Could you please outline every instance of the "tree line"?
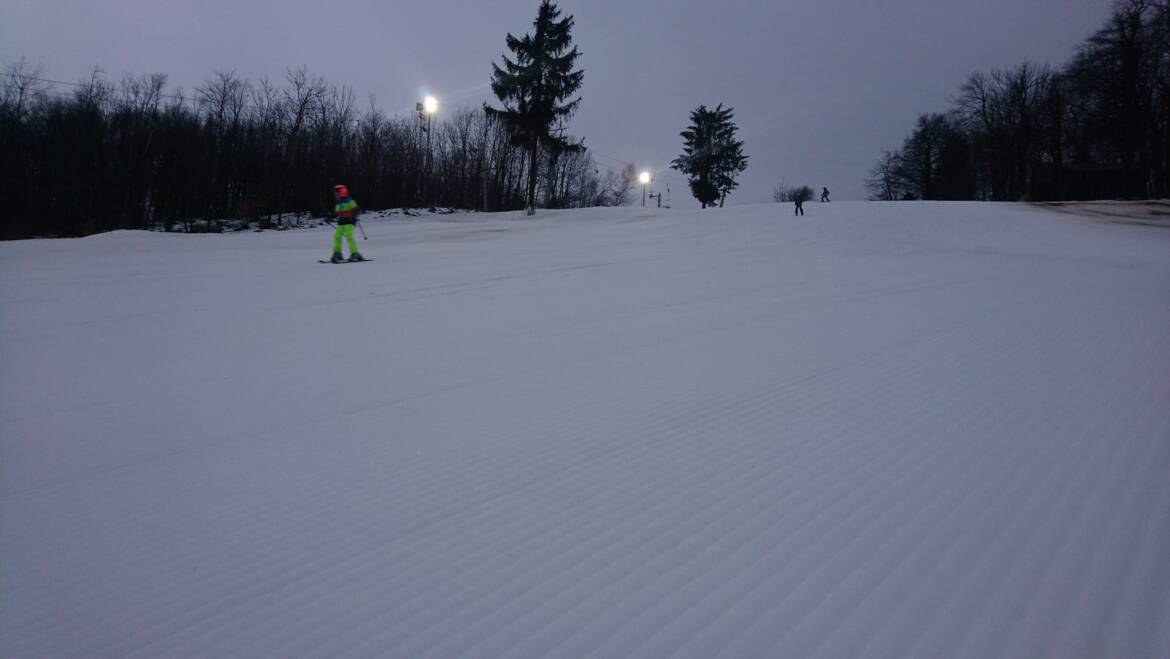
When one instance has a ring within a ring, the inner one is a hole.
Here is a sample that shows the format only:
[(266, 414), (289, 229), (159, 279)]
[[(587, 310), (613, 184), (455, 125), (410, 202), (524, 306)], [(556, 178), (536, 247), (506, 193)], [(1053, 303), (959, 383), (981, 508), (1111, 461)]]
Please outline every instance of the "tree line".
[[(461, 109), (429, 128), (416, 117), (391, 117), (371, 104), (362, 110), (353, 93), (303, 69), (291, 70), (282, 84), (249, 81), (231, 72), (219, 72), (188, 95), (168, 87), (165, 74), (126, 77), (116, 85), (97, 72), (63, 93), (20, 62), (0, 76), (0, 174), (11, 193), (1, 214), (0, 237), (73, 236), (118, 229), (217, 231), (242, 226), (281, 227), (292, 213), (327, 211), (330, 186), (340, 181), (348, 184), (366, 208), (445, 206), (488, 211), (524, 208), (532, 153), (515, 145), (505, 124), (480, 108)], [(549, 208), (628, 204), (631, 185), (619, 172), (601, 173), (584, 147), (552, 156), (547, 150), (536, 154), (542, 204)]]
[[(278, 228), (330, 209), (329, 189), (338, 182), (346, 183), (365, 208), (450, 207), (483, 211), (623, 205), (629, 203), (636, 173), (633, 163), (603, 175), (583, 141), (566, 134), (565, 125), (578, 108), (584, 72), (575, 66), (580, 53), (572, 41), (573, 16), (563, 17), (554, 2), (542, 0), (530, 34), (505, 37), (509, 55), (491, 69), (491, 89), (503, 107), (462, 108), (433, 125), (421, 106), (416, 116), (388, 116), (371, 99), (363, 108), (351, 88), (337, 86), (303, 68), (289, 70), (283, 81), (252, 80), (221, 70), (189, 92), (169, 85), (166, 74), (126, 76), (114, 84), (98, 69), (76, 84), (49, 80), (22, 60), (0, 69), (0, 176), (12, 193), (0, 214), (0, 239), (42, 236), (76, 236), (120, 229), (219, 231), (249, 227)], [(721, 105), (711, 112), (701, 105), (692, 115), (693, 125), (683, 132), (685, 151), (671, 166), (687, 174), (694, 197), (705, 207), (724, 202), (747, 163), (730, 111)]]
[(251, 226), (281, 228), (300, 212), (323, 213), (330, 207), (329, 191), (334, 183), (346, 182), (365, 208), (452, 207), (485, 211), (613, 205), (630, 203), (634, 165), (602, 174), (582, 141), (565, 136), (563, 125), (580, 101), (561, 102), (580, 87), (583, 72), (572, 70), (577, 50), (569, 47), (572, 17), (557, 21), (559, 11), (545, 0), (535, 23), (536, 36), (508, 37), (507, 46), (519, 55), (493, 71), (493, 89), (506, 108), (464, 108), (432, 126), (422, 116), (388, 116), (372, 102), (362, 109), (351, 88), (337, 86), (303, 68), (291, 70), (280, 84), (264, 79), (254, 82), (230, 72), (218, 72), (188, 94), (168, 86), (166, 74), (128, 76), (113, 84), (97, 69), (85, 80), (62, 87), (22, 61), (8, 65), (0, 75), (0, 173), (10, 194), (0, 217), (0, 238), (83, 235), (119, 229), (214, 231)]
[(872, 198), (882, 200), (918, 199), (1015, 201), (1022, 200), (1079, 200), (1109, 198), (1162, 198), (1170, 195), (1170, 0), (1118, 0), (1105, 24), (1083, 44), (1063, 68), (1026, 62), (1012, 68), (971, 74), (952, 99), (950, 111), (921, 115), (900, 148), (885, 151), (870, 172), (867, 182)]

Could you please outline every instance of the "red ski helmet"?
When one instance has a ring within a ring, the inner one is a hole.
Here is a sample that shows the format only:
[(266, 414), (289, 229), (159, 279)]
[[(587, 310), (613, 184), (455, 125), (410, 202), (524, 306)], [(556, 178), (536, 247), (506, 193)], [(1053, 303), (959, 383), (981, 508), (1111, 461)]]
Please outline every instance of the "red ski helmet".
[(341, 184), (333, 186), (333, 190), (340, 196), (348, 196), (349, 194), (348, 190), (346, 186)]

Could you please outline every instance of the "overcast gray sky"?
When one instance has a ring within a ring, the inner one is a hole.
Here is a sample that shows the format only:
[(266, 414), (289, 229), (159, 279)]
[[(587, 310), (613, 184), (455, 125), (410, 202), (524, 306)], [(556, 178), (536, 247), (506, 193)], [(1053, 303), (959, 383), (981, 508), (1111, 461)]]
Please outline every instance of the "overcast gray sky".
[[(581, 109), (570, 126), (595, 152), (604, 167), (626, 160), (660, 172), (660, 182), (670, 179), (676, 207), (693, 201), (667, 163), (681, 151), (681, 132), (692, 107), (722, 103), (734, 107), (750, 162), (733, 202), (766, 202), (777, 182), (830, 187), (836, 199), (864, 199), (864, 176), (883, 148), (899, 145), (919, 113), (944, 109), (959, 84), (974, 70), (1011, 66), (1025, 59), (1061, 65), (1108, 14), (1107, 0), (562, 0), (558, 6), (576, 16), (575, 38), (586, 74)], [(408, 112), (424, 87), (443, 99), (446, 106), (477, 105), (488, 97), (490, 62), (500, 60), (506, 32), (528, 32), (540, 1), (536, 0), (0, 0), (0, 61), (6, 63), (24, 56), (49, 78), (75, 82), (98, 64), (116, 81), (125, 73), (168, 73), (171, 83), (190, 89), (216, 70), (234, 70), (244, 77), (280, 79), (288, 68), (304, 65), (335, 83), (352, 86), (362, 100), (370, 93), (387, 112)]]

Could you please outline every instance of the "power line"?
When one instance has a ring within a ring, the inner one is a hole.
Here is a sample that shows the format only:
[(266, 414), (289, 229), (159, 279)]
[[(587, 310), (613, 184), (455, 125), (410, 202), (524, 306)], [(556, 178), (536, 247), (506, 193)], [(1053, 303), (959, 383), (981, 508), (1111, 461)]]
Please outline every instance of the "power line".
[[(35, 81), (56, 85), (61, 85), (78, 88), (90, 88), (93, 83), (81, 83), (56, 80), (27, 75), (21, 75), (0, 71), (0, 75), (9, 77)], [(160, 99), (168, 99), (176, 101), (182, 104), (191, 103), (194, 109), (201, 103), (210, 103), (210, 101), (202, 99), (198, 96), (199, 91), (197, 87), (191, 96), (160, 93), (156, 96)], [(263, 110), (267, 108), (248, 103), (242, 103), (237, 106), (243, 109)], [(119, 91), (119, 84), (103, 81), (108, 86), (104, 87), (111, 91)], [(120, 88), (123, 92), (127, 91), (124, 82)], [(43, 93), (48, 93), (50, 90), (38, 90)], [(59, 94), (63, 92), (53, 92)]]
[[(91, 84), (62, 81), (27, 75), (19, 75), (11, 73), (0, 73), (0, 74), (8, 77), (34, 81), (57, 85), (61, 85), (79, 88), (90, 88)], [(188, 102), (197, 103), (198, 99), (193, 96), (189, 97), (171, 94), (160, 94), (156, 95), (161, 99), (168, 99), (177, 100), (181, 102)], [(114, 83), (106, 83), (110, 86), (107, 89), (114, 90), (118, 89)], [(257, 106), (246, 104), (241, 107), (257, 109)], [(51, 90), (40, 90), (42, 92), (47, 93)], [(61, 94), (64, 92), (53, 92)]]
[[(665, 180), (676, 185), (684, 186), (688, 184), (679, 177), (670, 172), (668, 168), (665, 167), (654, 170), (655, 178)], [(636, 164), (629, 160), (623, 160), (589, 148), (590, 153), (595, 156), (615, 163), (622, 169), (629, 164)], [(607, 165), (602, 165), (608, 167), (613, 168)]]
[[(0, 72), (0, 75), (11, 78), (39, 82), (52, 85), (84, 89), (92, 88), (93, 83), (84, 83), (64, 81), (46, 78), (38, 76), (17, 74), (8, 72)], [(617, 167), (601, 164), (614, 171), (618, 171), (634, 161), (626, 159), (621, 159), (588, 147), (589, 152), (594, 156), (614, 163)], [(194, 94), (190, 96), (159, 93), (158, 98), (176, 101), (182, 104), (191, 103), (193, 109), (197, 109), (199, 104), (209, 102), (199, 98)], [(654, 171), (655, 177), (680, 186), (686, 186), (686, 182), (670, 173), (668, 168), (663, 167)], [(68, 100), (72, 98), (67, 92), (51, 89), (40, 89), (38, 93), (50, 94), (59, 100)], [(256, 110), (266, 109), (253, 104), (243, 103), (238, 107)], [(118, 84), (104, 81), (106, 90), (118, 91)], [(126, 91), (124, 84), (121, 91)]]

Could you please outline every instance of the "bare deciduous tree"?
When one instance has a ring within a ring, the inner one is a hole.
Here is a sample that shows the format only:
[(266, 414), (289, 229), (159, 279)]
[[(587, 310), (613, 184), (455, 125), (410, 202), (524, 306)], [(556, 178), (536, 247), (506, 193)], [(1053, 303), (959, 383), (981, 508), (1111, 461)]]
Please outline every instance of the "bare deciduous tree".
[[(215, 231), (244, 225), (281, 227), (284, 214), (325, 210), (331, 184), (346, 182), (365, 208), (387, 208), (437, 205), (488, 210), (512, 210), (524, 207), (528, 162), (525, 149), (514, 144), (506, 127), (480, 109), (460, 110), (436, 124), (433, 184), (426, 192), (417, 187), (422, 162), (416, 122), (406, 117), (388, 117), (373, 104), (361, 110), (351, 88), (333, 86), (304, 69), (290, 71), (285, 81), (274, 84), (265, 78), (253, 83), (231, 72), (217, 72), (188, 95), (167, 86), (163, 74), (127, 76), (115, 86), (97, 69), (76, 85), (55, 89), (26, 64), (10, 65), (0, 84), (0, 177), (22, 192), (0, 211), (0, 236), (77, 235), (119, 228), (158, 228)], [(544, 184), (556, 205), (576, 206), (609, 201), (588, 151), (563, 153)]]

